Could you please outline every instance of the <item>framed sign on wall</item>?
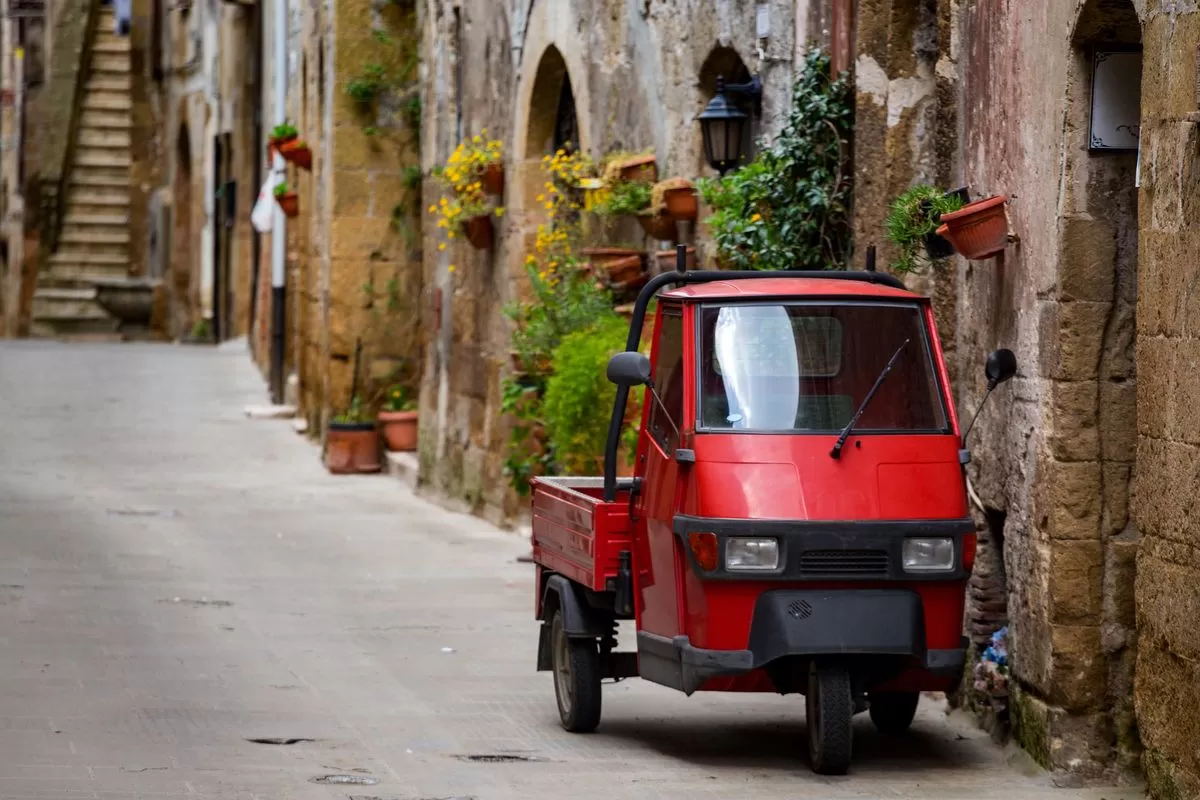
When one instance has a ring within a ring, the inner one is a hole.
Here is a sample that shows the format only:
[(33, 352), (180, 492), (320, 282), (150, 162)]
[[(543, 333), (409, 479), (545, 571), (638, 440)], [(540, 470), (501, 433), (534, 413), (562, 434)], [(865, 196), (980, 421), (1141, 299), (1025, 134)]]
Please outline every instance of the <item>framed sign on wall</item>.
[(1142, 51), (1128, 46), (1114, 45), (1098, 47), (1094, 53), (1092, 65), (1092, 84), (1089, 149), (1098, 150), (1134, 151), (1138, 149), (1140, 136), (1140, 95), (1142, 68)]

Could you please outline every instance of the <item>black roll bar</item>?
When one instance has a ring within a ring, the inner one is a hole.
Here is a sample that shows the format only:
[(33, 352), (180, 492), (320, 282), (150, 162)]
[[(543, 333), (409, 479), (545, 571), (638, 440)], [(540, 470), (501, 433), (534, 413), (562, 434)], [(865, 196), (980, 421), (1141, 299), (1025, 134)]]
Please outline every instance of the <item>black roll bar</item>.
[[(681, 244), (677, 246), (677, 267), (675, 271), (654, 276), (640, 291), (634, 306), (625, 350), (631, 352), (639, 348), (646, 310), (650, 301), (660, 289), (666, 286), (731, 280), (773, 278), (811, 278), (856, 281), (886, 286), (902, 290), (906, 288), (902, 282), (892, 275), (878, 272), (852, 271), (686, 271), (686, 246)], [(607, 437), (604, 456), (604, 502), (616, 502), (616, 481), (617, 456), (630, 386), (618, 385)]]

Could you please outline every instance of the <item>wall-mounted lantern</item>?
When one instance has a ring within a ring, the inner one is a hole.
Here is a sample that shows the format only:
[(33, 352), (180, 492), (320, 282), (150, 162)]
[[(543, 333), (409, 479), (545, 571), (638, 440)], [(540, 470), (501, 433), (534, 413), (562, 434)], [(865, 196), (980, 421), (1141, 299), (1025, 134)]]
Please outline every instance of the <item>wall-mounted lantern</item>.
[(707, 162), (723, 176), (737, 166), (742, 157), (744, 140), (748, 136), (750, 116), (740, 108), (735, 98), (749, 100), (756, 111), (761, 101), (762, 91), (761, 79), (755, 75), (749, 82), (742, 84), (726, 84), (722, 75), (717, 77), (717, 92), (705, 109), (697, 118), (700, 123)]

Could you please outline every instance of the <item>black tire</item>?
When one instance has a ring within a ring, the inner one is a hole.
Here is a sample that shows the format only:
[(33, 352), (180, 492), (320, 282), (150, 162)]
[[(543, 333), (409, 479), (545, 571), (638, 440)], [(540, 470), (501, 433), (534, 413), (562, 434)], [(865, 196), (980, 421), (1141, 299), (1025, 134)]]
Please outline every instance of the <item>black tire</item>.
[(839, 665), (814, 663), (810, 667), (806, 700), (807, 725), (810, 765), (814, 772), (824, 775), (844, 775), (848, 770), (851, 762), (852, 746), (852, 723), (854, 704), (849, 672)]
[(556, 698), (562, 727), (568, 731), (576, 733), (589, 733), (595, 730), (601, 718), (601, 676), (598, 646), (594, 639), (573, 639), (567, 636), (563, 627), (561, 612), (556, 611), (551, 622), (551, 654)]
[(894, 692), (870, 696), (869, 715), (878, 732), (888, 735), (901, 735), (908, 730), (914, 719), (919, 699), (919, 692)]

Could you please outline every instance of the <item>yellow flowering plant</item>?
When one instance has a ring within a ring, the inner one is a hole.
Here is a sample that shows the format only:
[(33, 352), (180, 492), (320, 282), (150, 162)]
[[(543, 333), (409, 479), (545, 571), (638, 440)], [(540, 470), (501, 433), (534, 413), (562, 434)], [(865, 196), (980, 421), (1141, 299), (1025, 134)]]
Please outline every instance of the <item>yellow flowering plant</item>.
[(472, 218), (491, 214), (498, 218), (504, 216), (505, 210), (501, 205), (493, 207), (484, 186), (485, 173), (494, 165), (503, 164), (503, 145), (501, 141), (487, 138), (487, 129), (481, 132), (460, 142), (445, 164), (434, 168), (431, 175), (447, 190), (447, 194), (428, 207), (429, 213), (436, 217), (436, 227), (445, 239), (439, 243), (439, 250), (445, 250), (461, 231), (463, 225)]

